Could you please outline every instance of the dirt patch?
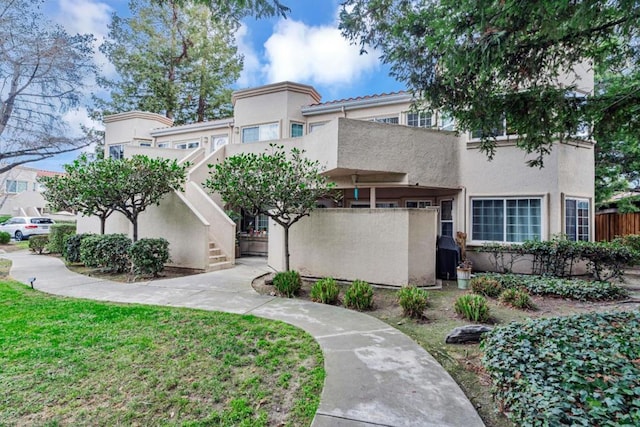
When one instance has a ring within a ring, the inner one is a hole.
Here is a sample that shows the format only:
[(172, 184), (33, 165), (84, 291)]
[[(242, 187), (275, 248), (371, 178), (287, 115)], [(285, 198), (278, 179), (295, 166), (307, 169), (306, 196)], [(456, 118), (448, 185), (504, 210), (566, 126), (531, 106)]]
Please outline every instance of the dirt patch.
[(200, 271), (181, 268), (167, 267), (156, 277), (149, 275), (139, 275), (131, 273), (112, 273), (104, 271), (99, 268), (91, 268), (87, 267), (82, 264), (66, 264), (68, 269), (76, 273), (92, 277), (124, 283), (146, 282), (188, 276), (202, 273)]

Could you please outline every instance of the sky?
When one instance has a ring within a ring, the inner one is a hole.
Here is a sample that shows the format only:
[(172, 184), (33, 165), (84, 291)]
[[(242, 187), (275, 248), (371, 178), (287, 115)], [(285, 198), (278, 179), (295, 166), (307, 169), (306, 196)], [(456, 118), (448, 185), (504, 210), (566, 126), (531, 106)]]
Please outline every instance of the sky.
[[(239, 51), (244, 55), (244, 69), (234, 87), (239, 89), (288, 80), (311, 85), (321, 94), (324, 101), (403, 90), (404, 86), (388, 75), (388, 67), (382, 64), (375, 52), (360, 56), (360, 48), (342, 37), (338, 28), (338, 16), (340, 8), (340, 0), (281, 0), (292, 10), (286, 19), (277, 17), (258, 20), (247, 17), (236, 36)], [(129, 16), (128, 0), (45, 0), (44, 13), (49, 19), (62, 26), (70, 33), (92, 33), (95, 38), (95, 60), (104, 75), (111, 77), (115, 76), (113, 68), (97, 49), (108, 33), (108, 27), (113, 13), (123, 16)], [(79, 124), (99, 128), (102, 124), (92, 122), (86, 112), (86, 108), (82, 107), (65, 115), (71, 129), (79, 129)], [(32, 164), (31, 167), (49, 170), (62, 170), (62, 165), (75, 159), (79, 153), (69, 153)], [(89, 85), (86, 102), (90, 100), (91, 91), (98, 91), (97, 87)]]

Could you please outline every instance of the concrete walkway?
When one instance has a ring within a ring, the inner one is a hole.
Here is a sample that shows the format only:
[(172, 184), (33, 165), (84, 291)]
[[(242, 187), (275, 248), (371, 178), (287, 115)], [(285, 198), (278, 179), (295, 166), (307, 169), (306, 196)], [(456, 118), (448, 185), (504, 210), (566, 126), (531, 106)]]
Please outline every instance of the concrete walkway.
[(270, 297), (257, 294), (250, 285), (253, 278), (270, 271), (263, 258), (240, 258), (233, 269), (185, 277), (130, 284), (125, 284), (83, 276), (69, 271), (59, 259), (22, 252), (0, 255), (13, 261), (11, 276), (26, 284), (29, 277), (36, 277), (35, 288), (51, 294), (105, 301), (187, 307), (254, 315), (287, 322), (303, 329), (312, 335), (321, 346), (325, 359), (326, 377), (320, 404), (312, 425), (316, 427), (395, 426), (473, 427), (484, 425), (470, 402), (455, 382), (433, 357), (404, 334), (371, 316), (346, 309), (299, 300)]

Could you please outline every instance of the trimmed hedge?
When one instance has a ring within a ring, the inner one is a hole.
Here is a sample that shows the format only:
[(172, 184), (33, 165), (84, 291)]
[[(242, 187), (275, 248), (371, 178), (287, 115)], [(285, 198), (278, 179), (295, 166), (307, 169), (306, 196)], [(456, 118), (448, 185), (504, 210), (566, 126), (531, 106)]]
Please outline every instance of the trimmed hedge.
[(489, 277), (499, 281), (503, 288), (508, 289), (525, 289), (531, 294), (535, 295), (560, 297), (583, 301), (604, 301), (624, 299), (628, 296), (628, 292), (623, 288), (611, 282), (595, 281), (590, 281), (575, 279), (564, 279), (553, 277), (520, 275), (510, 274), (500, 274), (488, 273), (479, 277)]
[(479, 252), (489, 253), (493, 268), (498, 272), (507, 273), (512, 271), (513, 266), (523, 255), (531, 255), (533, 259), (531, 274), (565, 277), (573, 275), (573, 267), (581, 262), (586, 262), (589, 272), (598, 280), (604, 281), (613, 278), (621, 278), (624, 272), (624, 267), (637, 262), (639, 255), (633, 245), (633, 239), (628, 239), (626, 245), (619, 239), (613, 242), (594, 242), (572, 241), (557, 237), (548, 241), (527, 241), (519, 245), (490, 243), (478, 248)]
[(7, 244), (10, 242), (11, 238), (11, 234), (9, 233), (4, 231), (0, 231), (0, 244)]
[(88, 267), (100, 267), (107, 271), (118, 273), (127, 271), (132, 267), (129, 258), (129, 249), (132, 244), (132, 240), (123, 234), (108, 234), (104, 235), (89, 235), (81, 240), (80, 247), (80, 261)]
[(50, 225), (49, 242), (47, 248), (50, 253), (62, 253), (64, 249), (64, 240), (66, 236), (70, 235), (74, 235), (76, 232), (76, 224), (60, 223)]
[(30, 250), (39, 254), (42, 254), (47, 247), (49, 242), (49, 236), (45, 234), (43, 235), (34, 235), (30, 237), (29, 242), (29, 248)]
[(169, 243), (166, 239), (160, 238), (143, 238), (134, 243), (129, 249), (129, 254), (134, 272), (140, 274), (151, 274), (155, 277), (164, 270), (164, 266), (169, 260)]
[(80, 251), (80, 246), (83, 239), (91, 234), (74, 234), (72, 235), (67, 235), (64, 239), (62, 255), (66, 261), (72, 263), (76, 263), (81, 262)]
[(511, 420), (518, 426), (553, 426), (564, 425), (587, 426), (640, 426), (640, 345), (640, 312), (592, 313), (566, 317), (540, 319), (498, 327), (484, 335), (481, 347), (484, 351), (483, 363), (493, 382), (492, 393)]

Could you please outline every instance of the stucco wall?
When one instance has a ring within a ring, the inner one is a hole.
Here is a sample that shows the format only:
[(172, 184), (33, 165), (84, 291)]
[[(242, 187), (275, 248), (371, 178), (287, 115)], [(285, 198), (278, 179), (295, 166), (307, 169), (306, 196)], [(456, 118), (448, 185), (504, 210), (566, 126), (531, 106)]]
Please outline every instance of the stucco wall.
[[(435, 284), (435, 254), (437, 219), (437, 209), (323, 209), (314, 211), (310, 216), (293, 225), (290, 230), (290, 268), (311, 277), (331, 277), (347, 280), (361, 279), (371, 283), (398, 286), (410, 284), (425, 286)], [(269, 265), (278, 270), (284, 267), (283, 230), (271, 222), (269, 237)]]

